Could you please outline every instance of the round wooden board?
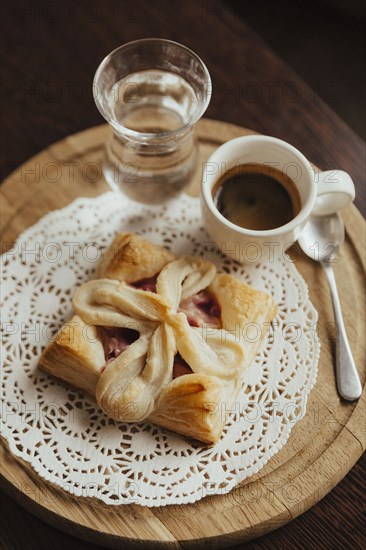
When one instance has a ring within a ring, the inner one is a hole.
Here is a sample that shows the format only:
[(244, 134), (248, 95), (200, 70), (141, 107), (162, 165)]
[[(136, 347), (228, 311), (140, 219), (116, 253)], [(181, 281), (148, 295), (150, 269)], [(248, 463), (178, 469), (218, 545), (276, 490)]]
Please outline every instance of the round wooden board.
[[(95, 502), (72, 498), (69, 494), (52, 486), (36, 475), (29, 466), (11, 456), (5, 444), (1, 444), (1, 471), (4, 488), (30, 512), (75, 536), (114, 548), (143, 545), (176, 548), (198, 546), (222, 547), (262, 535), (290, 521), (316, 503), (344, 477), (365, 449), (365, 389), (359, 402), (349, 403), (340, 400), (336, 390), (334, 371), (334, 331), (332, 306), (326, 280), (321, 268), (305, 257), (295, 245), (291, 252), (297, 267), (307, 282), (312, 300), (319, 313), (318, 331), (322, 346), (318, 378), (309, 398), (305, 417), (294, 426), (288, 443), (258, 474), (246, 480), (227, 495), (213, 495), (191, 505), (146, 508), (133, 504), (120, 507), (107, 507)], [(109, 128), (104, 125), (68, 137), (43, 151), (14, 172), (1, 186), (1, 226), (4, 252), (10, 247), (20, 233), (50, 210), (61, 208), (80, 196), (95, 196), (109, 189), (98, 170)], [(343, 213), (347, 236), (335, 269), (348, 334), (363, 385), (365, 381), (365, 345), (363, 328), (365, 324), (365, 269), (364, 248), (365, 222), (356, 208), (350, 205)], [(240, 127), (206, 119), (198, 124), (202, 163), (218, 145), (230, 139), (253, 132)], [(199, 168), (189, 193), (198, 194), (200, 170)]]

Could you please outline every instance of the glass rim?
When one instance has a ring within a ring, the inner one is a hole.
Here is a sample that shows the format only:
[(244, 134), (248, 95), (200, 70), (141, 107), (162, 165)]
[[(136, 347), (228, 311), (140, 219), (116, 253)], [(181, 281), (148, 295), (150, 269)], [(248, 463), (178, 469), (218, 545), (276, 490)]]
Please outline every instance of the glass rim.
[[(144, 38), (131, 41), (121, 45), (113, 50), (103, 58), (96, 71), (93, 80), (93, 95), (94, 101), (99, 111), (103, 117), (117, 132), (132, 138), (140, 140), (155, 138), (165, 138), (179, 134), (187, 130), (197, 122), (202, 116), (208, 107), (212, 94), (212, 83), (209, 71), (201, 58), (191, 49), (184, 45), (172, 40), (160, 38)], [(151, 42), (172, 44), (185, 51), (199, 62), (202, 67), (206, 78), (205, 82), (208, 90), (205, 96), (205, 100), (195, 114), (191, 121), (188, 122), (176, 129), (157, 133), (148, 133), (140, 132), (130, 129), (111, 118), (107, 118), (105, 110), (102, 106), (100, 96), (96, 92), (99, 87), (98, 85), (103, 71), (111, 58), (121, 51), (131, 46)]]

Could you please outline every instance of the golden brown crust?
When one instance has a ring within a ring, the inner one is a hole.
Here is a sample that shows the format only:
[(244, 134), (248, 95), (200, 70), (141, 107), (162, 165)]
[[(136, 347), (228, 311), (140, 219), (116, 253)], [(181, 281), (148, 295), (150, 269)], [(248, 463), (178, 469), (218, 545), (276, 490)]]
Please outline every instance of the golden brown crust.
[(223, 323), (223, 327), (227, 330), (235, 330), (239, 323), (241, 331), (249, 323), (254, 323), (260, 321), (264, 314), (267, 318), (267, 312), (272, 318), (276, 315), (277, 309), (273, 299), (271, 296), (248, 285), (227, 274), (217, 274), (209, 289), (214, 295), (220, 304)]
[(136, 234), (126, 233), (120, 233), (115, 238), (101, 260), (96, 274), (96, 278), (108, 278), (129, 283), (152, 277), (161, 271), (167, 264), (175, 259), (175, 256), (165, 248), (151, 243)]
[(230, 395), (233, 389), (233, 384), (222, 385), (222, 381), (215, 377), (199, 374), (192, 374), (177, 378), (164, 388), (160, 396), (155, 409), (149, 418), (150, 421), (163, 427), (181, 434), (198, 440), (208, 444), (214, 444), (220, 437), (225, 421), (225, 411), (231, 403)]
[(243, 282), (227, 274), (218, 274), (209, 289), (220, 303), (223, 328), (229, 331), (233, 331), (238, 338), (242, 341), (246, 354), (245, 364), (242, 369), (241, 378), (243, 379), (247, 370), (251, 364), (268, 330), (270, 324), (277, 314), (277, 307), (272, 297), (263, 291), (258, 290)]
[(47, 347), (40, 358), (39, 366), (42, 370), (62, 379), (94, 396), (95, 394), (95, 389), (105, 361), (103, 347), (101, 343), (95, 326), (87, 325), (79, 316), (75, 315), (71, 320), (64, 324), (57, 334), (55, 338)]

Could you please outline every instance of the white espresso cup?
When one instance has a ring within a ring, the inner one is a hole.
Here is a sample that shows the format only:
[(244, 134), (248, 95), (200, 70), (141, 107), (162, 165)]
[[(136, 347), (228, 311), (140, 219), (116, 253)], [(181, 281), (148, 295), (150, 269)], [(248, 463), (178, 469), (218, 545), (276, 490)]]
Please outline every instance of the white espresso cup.
[[(280, 255), (296, 241), (311, 215), (325, 215), (337, 212), (355, 199), (355, 189), (351, 177), (345, 171), (335, 170), (320, 172), (315, 169), (300, 151), (284, 141), (270, 136), (251, 135), (241, 137), (228, 141), (217, 149), (204, 165), (201, 188), (202, 192), (202, 210), (206, 229), (221, 251), (227, 255), (241, 262), (256, 263), (263, 260), (270, 260)], [(301, 204), (298, 214), (285, 225), (268, 230), (252, 230), (237, 225), (225, 218), (215, 205), (213, 193), (216, 184), (226, 172), (238, 165), (255, 164), (268, 165), (284, 173), (291, 178), (299, 193)]]

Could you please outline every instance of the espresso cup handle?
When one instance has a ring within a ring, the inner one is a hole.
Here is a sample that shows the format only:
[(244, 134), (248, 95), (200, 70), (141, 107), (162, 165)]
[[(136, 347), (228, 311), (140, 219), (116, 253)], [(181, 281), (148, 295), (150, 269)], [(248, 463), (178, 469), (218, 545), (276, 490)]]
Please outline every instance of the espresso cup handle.
[(349, 174), (340, 170), (331, 170), (317, 173), (317, 198), (312, 213), (321, 216), (335, 213), (353, 201), (355, 197), (355, 189), (353, 181)]

